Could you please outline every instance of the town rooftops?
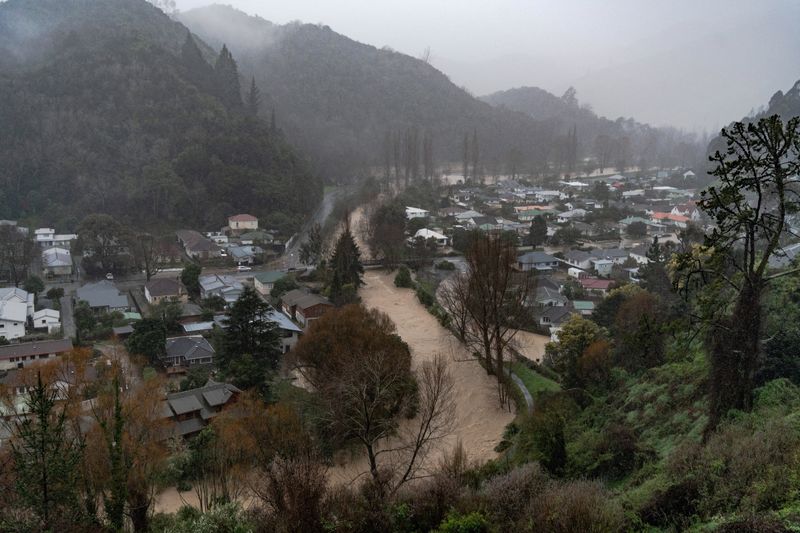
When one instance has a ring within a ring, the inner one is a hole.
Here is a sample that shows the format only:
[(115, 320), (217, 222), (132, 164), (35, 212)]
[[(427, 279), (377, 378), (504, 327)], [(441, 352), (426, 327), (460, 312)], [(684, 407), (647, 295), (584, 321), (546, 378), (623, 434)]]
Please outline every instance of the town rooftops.
[(70, 251), (66, 249), (57, 247), (45, 249), (42, 253), (42, 258), (43, 266), (48, 267), (63, 267), (72, 265), (72, 260)]
[(258, 218), (252, 215), (248, 214), (237, 214), (229, 217), (229, 221), (240, 222), (257, 222)]
[(558, 263), (559, 261), (555, 256), (550, 255), (543, 252), (533, 251), (534, 252), (529, 252), (519, 257), (518, 260), (519, 263), (528, 264), (553, 263)]
[(589, 290), (606, 290), (610, 287), (613, 282), (612, 280), (606, 280), (594, 278), (584, 278), (580, 280), (580, 282), (583, 288)]
[(280, 271), (270, 271), (266, 272), (259, 272), (254, 275), (254, 278), (263, 284), (267, 284), (274, 283), (285, 277), (287, 273)]
[(416, 238), (421, 238), (426, 239), (432, 238), (438, 240), (447, 239), (447, 237), (441, 233), (425, 228), (423, 228), (418, 230), (414, 236)]
[(14, 357), (19, 357), (45, 355), (53, 353), (58, 354), (70, 351), (73, 347), (71, 339), (62, 339), (60, 340), (53, 340), (41, 341), (0, 346), (0, 360), (5, 360)]
[(0, 301), (11, 301), (28, 302), (33, 300), (33, 294), (29, 293), (25, 290), (14, 287), (8, 287), (4, 288), (0, 288)]
[(145, 285), (151, 297), (155, 297), (176, 296), (180, 294), (182, 290), (182, 285), (178, 280), (169, 278), (154, 278)]
[(663, 212), (653, 212), (652, 218), (656, 220), (669, 220), (675, 222), (687, 222), (690, 220), (688, 217), (681, 215)]
[(290, 307), (297, 307), (301, 309), (307, 309), (316, 305), (332, 305), (327, 299), (319, 295), (306, 292), (300, 289), (295, 289), (284, 294), (281, 299), (284, 304)]
[(168, 358), (183, 358), (188, 362), (196, 359), (213, 358), (215, 354), (214, 349), (206, 339), (201, 336), (197, 335), (193, 336), (176, 337), (166, 339), (166, 352)]
[(233, 385), (210, 380), (202, 387), (166, 395), (162, 412), (163, 418), (171, 418), (175, 416), (184, 416), (195, 412), (196, 416), (180, 421), (176, 424), (176, 432), (181, 436), (189, 435), (200, 431), (225, 405), (236, 397), (242, 391)]
[(26, 321), (28, 308), (26, 303), (15, 301), (0, 301), (0, 320), (5, 321), (9, 321), (23, 323)]
[(114, 284), (107, 280), (101, 280), (101, 281), (87, 284), (81, 287), (76, 291), (78, 299), (87, 302), (91, 308), (101, 308), (120, 309), (129, 307), (128, 297), (121, 293)]

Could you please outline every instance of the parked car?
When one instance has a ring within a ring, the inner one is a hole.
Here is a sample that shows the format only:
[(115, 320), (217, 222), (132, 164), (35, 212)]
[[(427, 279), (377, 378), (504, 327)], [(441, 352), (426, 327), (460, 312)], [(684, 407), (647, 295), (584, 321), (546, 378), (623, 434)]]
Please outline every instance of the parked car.
[(252, 269), (251, 267), (244, 265), (239, 265), (238, 264), (237, 269), (240, 272), (251, 271)]
[(114, 280), (114, 275), (111, 273), (107, 273), (105, 277), (106, 277), (107, 280)]

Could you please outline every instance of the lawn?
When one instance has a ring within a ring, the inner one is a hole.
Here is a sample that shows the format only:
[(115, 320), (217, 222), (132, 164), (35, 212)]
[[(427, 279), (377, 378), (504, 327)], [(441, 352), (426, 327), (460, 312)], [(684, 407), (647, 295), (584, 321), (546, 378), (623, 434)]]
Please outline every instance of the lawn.
[(526, 387), (534, 398), (541, 392), (552, 391), (560, 390), (560, 385), (554, 381), (547, 378), (526, 366), (524, 363), (516, 362), (511, 365), (511, 370), (522, 380)]

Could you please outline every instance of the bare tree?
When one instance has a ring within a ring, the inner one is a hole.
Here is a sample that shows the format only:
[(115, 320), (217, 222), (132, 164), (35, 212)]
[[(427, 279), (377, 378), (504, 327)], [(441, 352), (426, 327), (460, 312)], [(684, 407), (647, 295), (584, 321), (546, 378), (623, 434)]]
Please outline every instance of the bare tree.
[(22, 233), (14, 226), (8, 225), (0, 226), (0, 273), (4, 274), (9, 282), (17, 286), (27, 278), (30, 264), (32, 259), (34, 246), (33, 241), (26, 235)]
[(486, 234), (474, 239), (466, 254), (468, 269), (466, 276), (456, 280), (444, 292), (445, 304), (455, 315), (456, 324), (461, 319), (465, 343), (476, 348), (475, 352), (488, 373), (495, 375), (498, 381), (498, 394), (502, 405), (510, 406), (510, 398), (507, 393), (508, 384), (506, 366), (509, 345), (529, 314), (526, 307), (534, 279), (527, 273), (516, 271), (517, 254), (516, 247), (498, 235)]
[(139, 233), (133, 239), (132, 245), (134, 257), (138, 267), (143, 270), (148, 281), (161, 270), (161, 252), (162, 248), (160, 240), (156, 237), (149, 233)]

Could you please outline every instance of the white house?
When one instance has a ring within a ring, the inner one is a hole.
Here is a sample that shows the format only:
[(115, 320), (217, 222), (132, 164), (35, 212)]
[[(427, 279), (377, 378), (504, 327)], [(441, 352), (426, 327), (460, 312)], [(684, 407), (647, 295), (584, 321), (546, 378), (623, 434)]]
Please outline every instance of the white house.
[(435, 231), (424, 228), (417, 231), (414, 236), (413, 239), (421, 238), (427, 241), (429, 239), (435, 239), (437, 246), (441, 246), (443, 247), (448, 245), (449, 241), (448, 237), (442, 234)]
[(564, 212), (559, 214), (557, 220), (560, 223), (564, 223), (577, 220), (582, 220), (586, 215), (586, 210), (579, 208)]
[(8, 340), (18, 339), (26, 335), (25, 327), (27, 319), (27, 304), (16, 301), (2, 301), (0, 304), (0, 336)]
[(34, 231), (35, 240), (38, 245), (44, 248), (55, 247), (69, 248), (72, 241), (77, 240), (78, 236), (74, 234), (56, 234), (54, 228), (39, 228)]
[(33, 320), (33, 326), (35, 330), (46, 330), (50, 334), (58, 332), (61, 328), (60, 315), (59, 311), (51, 309), (42, 309), (34, 313)]
[(594, 269), (599, 275), (603, 276), (607, 276), (611, 274), (614, 263), (614, 261), (607, 259), (592, 259), (591, 262)]
[(410, 220), (416, 218), (427, 218), (430, 213), (426, 210), (414, 207), (407, 206), (405, 209), (406, 211), (406, 218)]
[(6, 288), (0, 288), (0, 302), (16, 302), (25, 304), (26, 308), (26, 317), (32, 317), (34, 313), (34, 294), (15, 287), (8, 287)]
[(73, 272), (73, 263), (71, 253), (69, 249), (58, 247), (50, 247), (43, 250), (41, 255), (42, 263), (42, 270), (45, 277), (50, 278), (56, 277), (71, 276)]
[(517, 259), (518, 269), (522, 271), (529, 271), (533, 270), (540, 271), (549, 271), (555, 269), (559, 266), (559, 260), (551, 255), (541, 252), (535, 251), (524, 254)]
[(689, 170), (683, 174), (683, 178), (686, 179), (694, 178), (696, 175), (693, 171)]
[(228, 218), (228, 225), (231, 230), (235, 232), (244, 232), (258, 229), (258, 218), (252, 215), (246, 214), (238, 214)]

